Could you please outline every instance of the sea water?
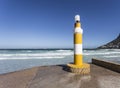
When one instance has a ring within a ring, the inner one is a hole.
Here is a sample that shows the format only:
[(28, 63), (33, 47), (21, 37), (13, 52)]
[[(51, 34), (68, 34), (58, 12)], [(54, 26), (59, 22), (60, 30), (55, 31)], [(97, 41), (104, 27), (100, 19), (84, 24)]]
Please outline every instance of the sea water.
[[(0, 74), (16, 71), (29, 68), (38, 66), (42, 66), (53, 65), (65, 64), (73, 62), (73, 56), (74, 51), (71, 49), (3, 49), (5, 50), (0, 50)], [(120, 49), (99, 49), (95, 50), (93, 49), (91, 50), (85, 49), (84, 48), (83, 53), (84, 62), (86, 62), (90, 63), (92, 58), (96, 58), (100, 59), (113, 61), (117, 63), (120, 63)]]

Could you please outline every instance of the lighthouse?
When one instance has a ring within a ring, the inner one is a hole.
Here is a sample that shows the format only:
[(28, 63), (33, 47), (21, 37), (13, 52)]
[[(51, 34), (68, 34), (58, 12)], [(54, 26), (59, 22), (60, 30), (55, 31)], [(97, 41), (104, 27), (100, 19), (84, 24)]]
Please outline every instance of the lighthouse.
[(74, 64), (77, 65), (82, 65), (83, 64), (82, 57), (83, 57), (82, 54), (82, 39), (83, 29), (81, 28), (80, 17), (81, 16), (77, 15), (75, 17), (74, 32)]
[(71, 72), (81, 74), (89, 74), (90, 72), (90, 65), (86, 63), (83, 62), (83, 54), (82, 41), (83, 29), (81, 28), (80, 17), (81, 16), (77, 15), (75, 17), (74, 32), (74, 39), (73, 37), (74, 41), (74, 63), (72, 64), (67, 64), (67, 65), (69, 68)]

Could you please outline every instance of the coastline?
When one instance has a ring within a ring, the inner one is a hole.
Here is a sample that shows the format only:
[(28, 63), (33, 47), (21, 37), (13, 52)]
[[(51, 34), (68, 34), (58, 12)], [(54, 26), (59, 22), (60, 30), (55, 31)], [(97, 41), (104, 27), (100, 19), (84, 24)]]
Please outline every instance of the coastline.
[(91, 68), (91, 72), (90, 75), (83, 75), (83, 76), (68, 72), (67, 70), (66, 72), (66, 65), (58, 65), (44, 66), (34, 67), (29, 69), (13, 72), (5, 74), (0, 75), (0, 88), (114, 88), (119, 88), (120, 86), (120, 74), (116, 72), (110, 70), (93, 64), (90, 64)]
[[(72, 50), (0, 50), (0, 74), (16, 71), (23, 69), (30, 68), (38, 66), (45, 66), (54, 65), (63, 64), (67, 64), (71, 62), (73, 62), (73, 55), (74, 51)], [(120, 56), (120, 49), (118, 50), (111, 49), (113, 50), (109, 49), (104, 49), (100, 50), (83, 50), (84, 62), (86, 63), (91, 62), (91, 58), (100, 58), (106, 60), (117, 61), (119, 64), (120, 58), (119, 60)]]

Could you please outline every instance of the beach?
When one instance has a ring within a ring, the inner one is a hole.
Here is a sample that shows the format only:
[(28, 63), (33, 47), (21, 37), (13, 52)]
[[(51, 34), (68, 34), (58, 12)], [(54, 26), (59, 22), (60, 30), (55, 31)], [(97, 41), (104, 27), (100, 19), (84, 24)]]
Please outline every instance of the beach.
[(0, 88), (119, 88), (120, 86), (120, 74), (118, 73), (107, 69), (93, 64), (90, 64), (91, 68), (91, 71), (89, 75), (80, 75), (76, 74), (66, 71), (66, 65), (60, 65), (44, 66), (36, 67), (28, 69), (15, 72), (4, 74), (0, 75)]

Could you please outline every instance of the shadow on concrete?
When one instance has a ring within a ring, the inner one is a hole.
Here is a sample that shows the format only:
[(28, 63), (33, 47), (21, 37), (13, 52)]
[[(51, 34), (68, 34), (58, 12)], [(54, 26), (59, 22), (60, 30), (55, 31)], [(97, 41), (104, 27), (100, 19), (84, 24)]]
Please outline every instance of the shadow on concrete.
[(63, 68), (61, 69), (68, 72), (70, 72), (70, 68), (66, 65), (62, 64), (64, 65), (57, 65)]

